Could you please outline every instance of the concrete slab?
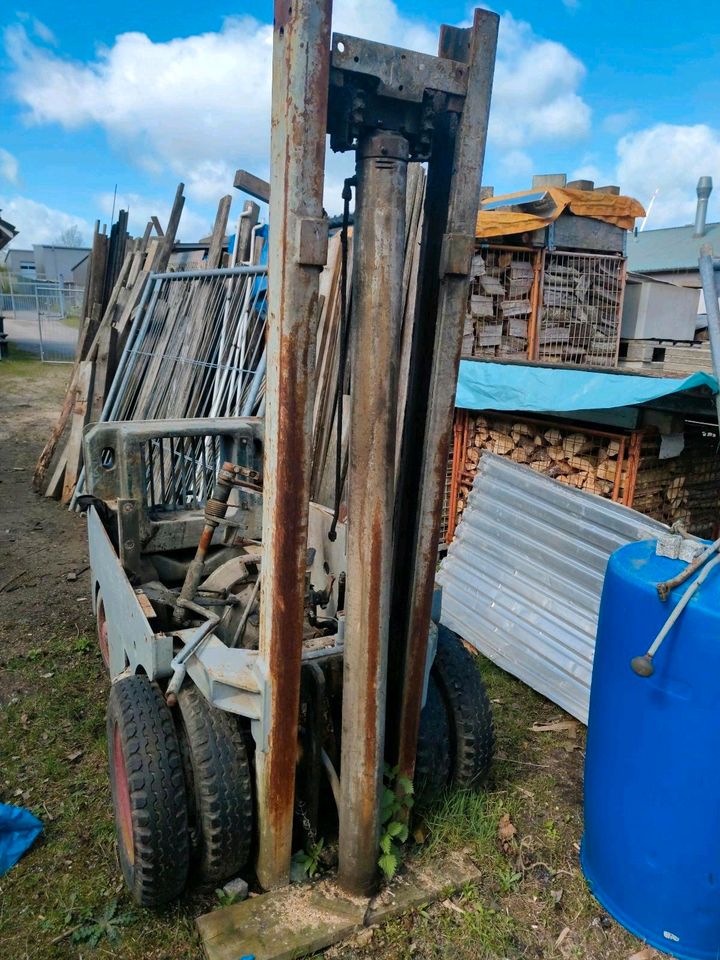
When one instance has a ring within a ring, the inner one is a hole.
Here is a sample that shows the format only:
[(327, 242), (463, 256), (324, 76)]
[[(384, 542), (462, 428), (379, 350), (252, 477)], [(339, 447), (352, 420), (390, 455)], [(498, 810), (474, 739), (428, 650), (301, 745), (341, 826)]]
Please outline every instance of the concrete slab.
[(449, 854), (441, 859), (410, 865), (406, 872), (372, 900), (349, 898), (336, 887), (333, 880), (326, 879), (313, 884), (286, 887), (213, 912), (198, 918), (197, 923), (207, 960), (236, 960), (248, 954), (258, 960), (294, 960), (323, 949), (350, 936), (363, 927), (379, 923), (458, 891), (467, 883), (479, 880), (480, 871), (463, 854)]
[(292, 960), (320, 950), (350, 935), (362, 927), (368, 904), (367, 900), (348, 901), (328, 880), (320, 883), (286, 887), (213, 912), (198, 918), (197, 923), (206, 957), (210, 960), (236, 960), (245, 955), (255, 956), (255, 960)]
[(365, 919), (366, 926), (383, 922), (408, 911), (454, 894), (468, 883), (479, 881), (481, 874), (477, 867), (462, 854), (450, 854), (440, 859), (412, 865), (406, 874), (400, 878), (371, 901)]

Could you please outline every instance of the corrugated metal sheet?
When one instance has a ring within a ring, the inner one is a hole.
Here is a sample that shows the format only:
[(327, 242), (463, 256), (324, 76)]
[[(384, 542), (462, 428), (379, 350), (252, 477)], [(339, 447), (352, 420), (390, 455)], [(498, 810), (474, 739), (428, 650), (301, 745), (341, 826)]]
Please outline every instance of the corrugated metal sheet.
[(590, 681), (600, 597), (609, 554), (625, 543), (655, 537), (669, 528), (619, 504), (564, 485), (504, 458), (484, 453), (462, 519), (437, 578), (443, 589), (441, 620), (499, 666), (513, 674), (582, 721), (587, 722)]
[(627, 264), (629, 270), (642, 273), (653, 273), (667, 271), (689, 270), (697, 272), (700, 249), (704, 244), (712, 244), (717, 249), (720, 244), (720, 223), (709, 223), (702, 238), (694, 236), (694, 224), (678, 227), (645, 230), (634, 236), (629, 236), (627, 244)]

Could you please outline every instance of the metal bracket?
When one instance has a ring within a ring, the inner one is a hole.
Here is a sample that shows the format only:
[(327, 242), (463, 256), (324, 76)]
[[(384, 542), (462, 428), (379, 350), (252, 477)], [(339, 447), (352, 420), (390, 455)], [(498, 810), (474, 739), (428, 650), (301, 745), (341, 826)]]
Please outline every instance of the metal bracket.
[(307, 217), (298, 220), (297, 229), (297, 261), (298, 265), (323, 267), (326, 263), (328, 250), (328, 222), (326, 217), (314, 218)]
[(118, 532), (121, 564), (127, 570), (137, 575), (140, 575), (142, 544), (141, 517), (140, 504), (134, 499), (126, 499), (118, 498)]
[(340, 34), (334, 34), (332, 43), (328, 121), (332, 149), (336, 151), (355, 150), (364, 131), (373, 130), (395, 131), (408, 140), (411, 160), (419, 161), (429, 159), (437, 116), (445, 112), (460, 113), (467, 91), (468, 65), (448, 58), (436, 57)]
[(440, 263), (440, 278), (450, 275), (463, 276), (469, 275), (473, 255), (475, 247), (475, 239), (471, 236), (456, 233), (443, 235)]

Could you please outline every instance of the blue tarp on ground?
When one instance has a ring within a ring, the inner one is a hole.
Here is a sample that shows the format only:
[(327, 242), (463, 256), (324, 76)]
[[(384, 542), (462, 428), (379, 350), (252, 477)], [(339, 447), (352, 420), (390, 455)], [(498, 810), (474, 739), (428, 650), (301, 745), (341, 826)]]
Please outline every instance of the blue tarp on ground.
[(697, 372), (684, 379), (663, 378), (522, 365), (461, 360), (456, 397), (456, 406), (463, 409), (482, 410), (543, 412), (569, 412), (618, 408), (640, 404), (699, 387), (709, 387), (713, 394), (718, 392), (718, 381), (707, 373)]
[(0, 803), (0, 876), (7, 872), (33, 843), (43, 828), (42, 822), (27, 810), (17, 807)]

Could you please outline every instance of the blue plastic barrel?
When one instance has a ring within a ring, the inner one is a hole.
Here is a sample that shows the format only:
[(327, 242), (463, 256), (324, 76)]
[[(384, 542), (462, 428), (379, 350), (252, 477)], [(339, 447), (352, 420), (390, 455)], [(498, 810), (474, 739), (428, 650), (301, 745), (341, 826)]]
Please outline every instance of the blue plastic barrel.
[(585, 771), (585, 828), (581, 852), (582, 867), (593, 895), (621, 925), (659, 949), (688, 960), (716, 960), (720, 955), (720, 566), (711, 571), (655, 655), (653, 676), (641, 677), (631, 670), (630, 660), (646, 651), (691, 581), (676, 588), (665, 603), (660, 601), (655, 586), (686, 569), (685, 562), (655, 556), (655, 541), (629, 544), (611, 555), (603, 589), (591, 689)]

